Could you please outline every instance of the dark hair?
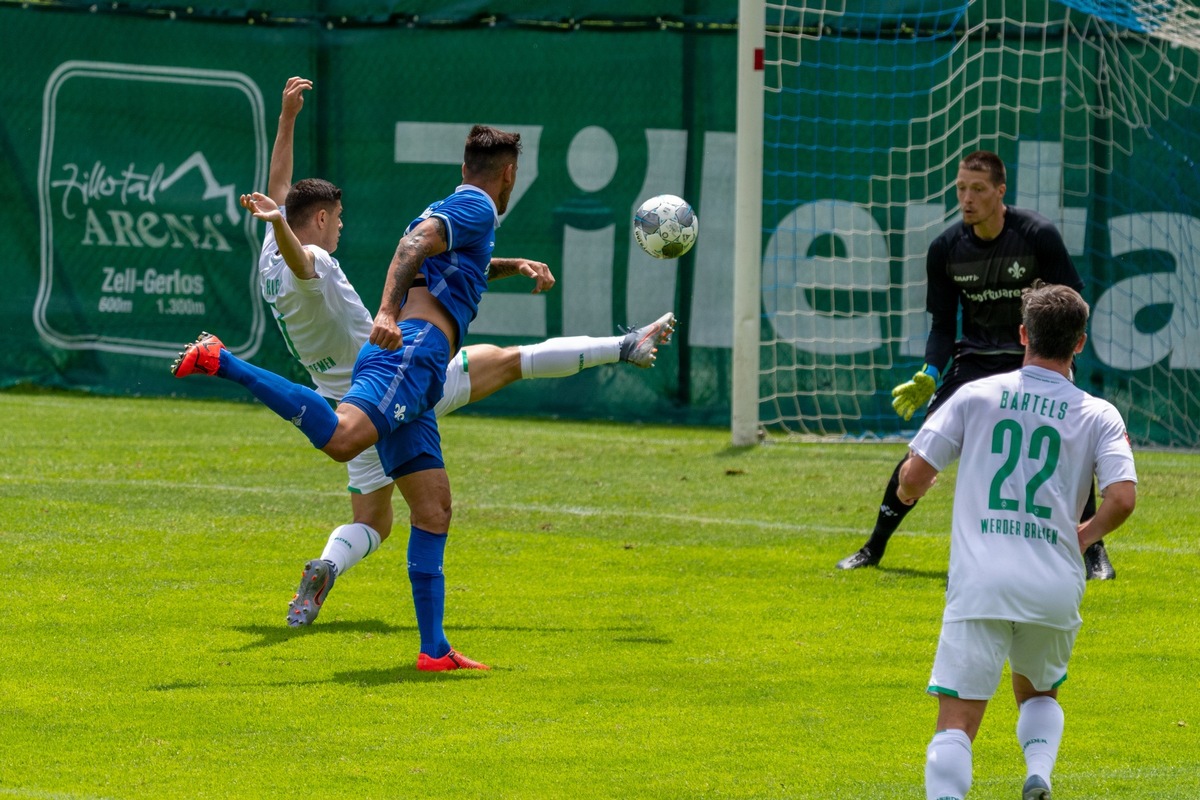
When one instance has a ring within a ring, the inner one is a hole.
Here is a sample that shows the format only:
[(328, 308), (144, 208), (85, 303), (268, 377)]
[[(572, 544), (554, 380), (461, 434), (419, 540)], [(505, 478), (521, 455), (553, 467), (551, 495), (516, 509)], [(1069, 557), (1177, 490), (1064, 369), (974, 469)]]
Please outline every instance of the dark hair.
[(467, 174), (475, 176), (491, 175), (503, 169), (509, 163), (515, 163), (521, 151), (520, 134), (502, 131), (489, 126), (475, 125), (469, 133), (466, 142), (463, 161)]
[(1022, 291), (1022, 319), (1028, 338), (1027, 351), (1032, 355), (1055, 361), (1066, 361), (1072, 358), (1081, 337), (1085, 334), (1089, 315), (1089, 306), (1075, 290), (1065, 285), (1049, 284), (1036, 279), (1033, 284)]
[(960, 163), (960, 168), (972, 171), (988, 172), (992, 183), (995, 187), (1006, 183), (1006, 168), (999, 156), (989, 151), (980, 150), (967, 155)]
[(308, 223), (318, 210), (322, 208), (332, 212), (341, 199), (342, 190), (327, 180), (313, 178), (307, 178), (296, 182), (290, 189), (285, 199), (288, 221), (292, 227), (301, 226)]

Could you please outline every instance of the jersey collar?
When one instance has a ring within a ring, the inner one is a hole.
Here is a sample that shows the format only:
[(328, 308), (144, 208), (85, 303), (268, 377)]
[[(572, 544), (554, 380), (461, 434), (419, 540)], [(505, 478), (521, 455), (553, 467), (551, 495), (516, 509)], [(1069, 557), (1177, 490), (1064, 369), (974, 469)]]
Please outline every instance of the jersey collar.
[(1031, 377), (1040, 380), (1050, 382), (1068, 382), (1068, 380), (1059, 372), (1035, 365), (1025, 365), (1021, 368), (1021, 372), (1027, 374)]
[(495, 203), (489, 194), (476, 186), (468, 184), (462, 184), (455, 188), (455, 194), (466, 191), (470, 191), (475, 192), (483, 196), (487, 201), (493, 211), (494, 221), (494, 227), (498, 228), (500, 225), (500, 221)]

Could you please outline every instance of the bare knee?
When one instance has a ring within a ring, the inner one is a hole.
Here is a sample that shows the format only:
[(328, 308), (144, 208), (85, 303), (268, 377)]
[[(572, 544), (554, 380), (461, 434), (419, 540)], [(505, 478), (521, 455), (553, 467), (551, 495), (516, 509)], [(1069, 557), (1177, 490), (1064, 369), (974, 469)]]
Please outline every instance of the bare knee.
[(398, 478), (396, 482), (410, 510), (410, 520), (412, 525), (426, 531), (439, 534), (448, 532), (452, 514), (450, 486), (444, 468), (436, 468), (415, 472)]
[(413, 526), (433, 533), (443, 533), (449, 531), (452, 515), (451, 501), (447, 496), (443, 501), (438, 498), (433, 498), (416, 504), (410, 508), (410, 521)]
[(345, 445), (335, 445), (332, 441), (326, 444), (322, 449), (325, 454), (338, 463), (344, 463), (348, 462), (361, 453), (363, 450), (354, 450)]

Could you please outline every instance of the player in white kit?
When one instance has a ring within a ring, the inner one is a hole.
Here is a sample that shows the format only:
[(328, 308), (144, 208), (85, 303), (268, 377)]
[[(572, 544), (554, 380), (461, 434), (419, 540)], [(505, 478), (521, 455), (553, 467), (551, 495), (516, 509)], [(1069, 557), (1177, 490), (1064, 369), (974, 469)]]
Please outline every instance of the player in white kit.
[[(1023, 292), (1021, 337), (1027, 351), (1022, 369), (965, 384), (916, 434), (900, 474), (899, 498), (906, 503), (921, 497), (934, 483), (937, 473), (959, 459), (954, 498), (949, 578), (943, 624), (928, 690), (939, 699), (937, 730), (927, 749), (926, 792), (927, 800), (963, 800), (971, 784), (971, 747), (1006, 660), (1010, 663), (1014, 695), (1019, 707), (1017, 735), (1027, 763), (1023, 800), (1049, 800), (1050, 779), (1064, 727), (1064, 714), (1056, 699), (1081, 621), (1079, 610), (1085, 587), (1084, 549), (1125, 522), (1136, 503), (1136, 471), (1124, 423), (1116, 407), (1077, 388), (1069, 378), (1073, 356), (1085, 346), (1088, 305), (1073, 288), (1038, 282)], [(1093, 518), (1077, 523), (1095, 476), (1103, 500)]]
[[(336, 405), (350, 388), (353, 366), (371, 331), (373, 317), (333, 256), (341, 231), (341, 190), (327, 181), (307, 178), (291, 185), (294, 123), (312, 81), (294, 76), (285, 86), (277, 134), (272, 153), (267, 194), (242, 195), (241, 205), (268, 224), (259, 260), (260, 288), (291, 354), (307, 369), (318, 394)], [(667, 343), (674, 328), (674, 315), (667, 313), (651, 324), (617, 337), (563, 337), (528, 346), (502, 348), (485, 344), (464, 346), (447, 366), (443, 395), (434, 410), (439, 418), (521, 379), (563, 377), (603, 364), (626, 362), (645, 368), (652, 366), (658, 345)], [(373, 446), (347, 463), (353, 522), (334, 528), (318, 561), (331, 563), (337, 576), (377, 549), (392, 529), (394, 481), (386, 475)], [(304, 578), (288, 609), (288, 625), (308, 625), (315, 619), (332, 581), (311, 581), (307, 564)], [(521, 273), (535, 281), (534, 293), (553, 287), (554, 279), (546, 264), (526, 259), (492, 259), (490, 279)]]

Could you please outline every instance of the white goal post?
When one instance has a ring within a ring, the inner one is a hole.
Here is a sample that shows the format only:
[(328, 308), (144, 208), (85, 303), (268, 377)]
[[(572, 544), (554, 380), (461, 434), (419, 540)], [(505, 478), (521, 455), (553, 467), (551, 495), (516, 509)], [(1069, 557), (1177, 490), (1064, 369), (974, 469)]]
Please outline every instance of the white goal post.
[(734, 325), (731, 412), (732, 443), (737, 447), (757, 442), (759, 426), (758, 389), (759, 370), (758, 361), (761, 317), (760, 306), (760, 269), (762, 249), (763, 78), (764, 0), (739, 0), (736, 149), (733, 320)]

